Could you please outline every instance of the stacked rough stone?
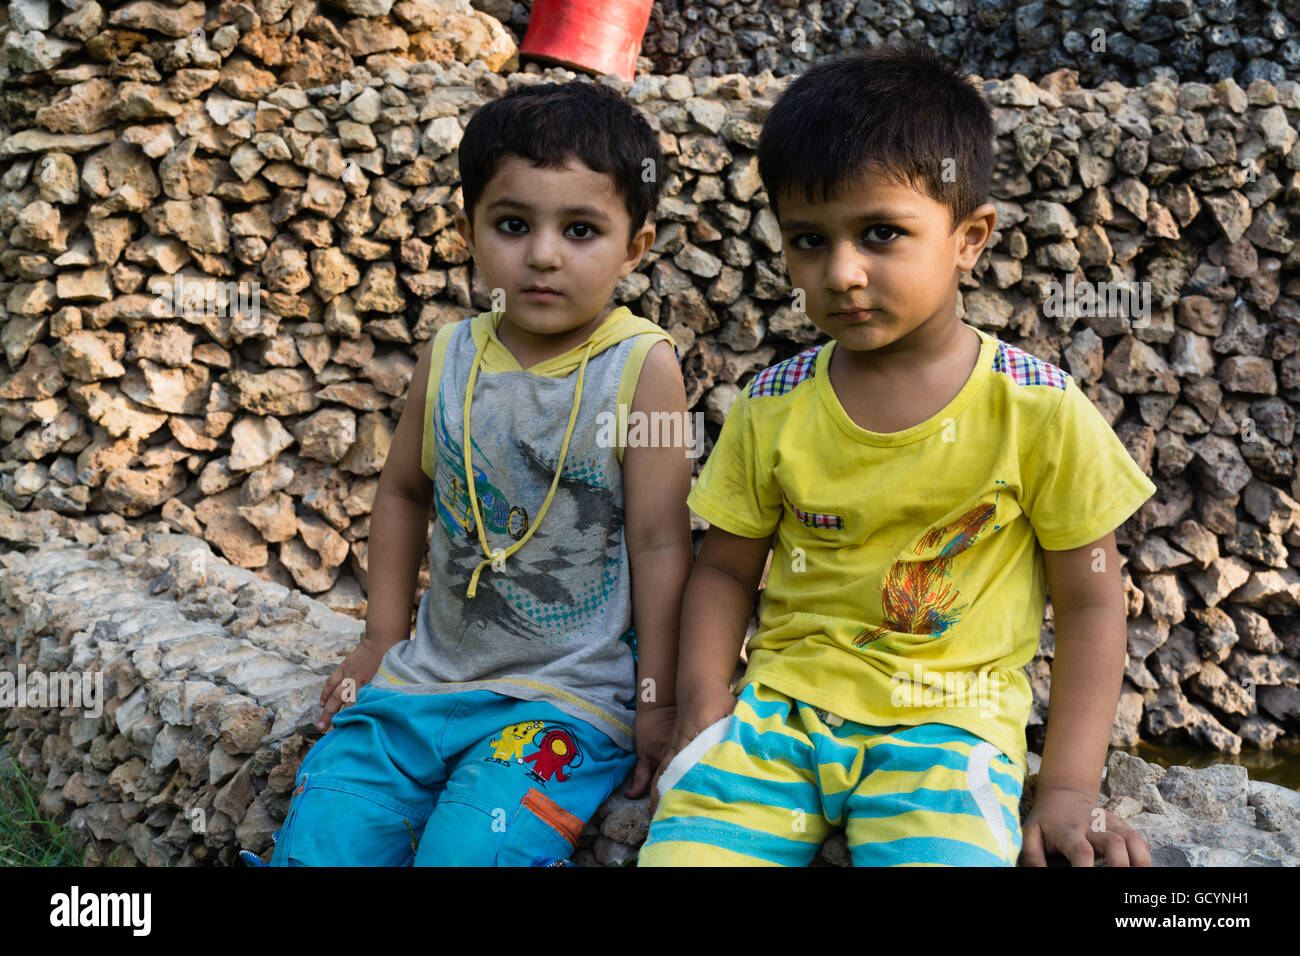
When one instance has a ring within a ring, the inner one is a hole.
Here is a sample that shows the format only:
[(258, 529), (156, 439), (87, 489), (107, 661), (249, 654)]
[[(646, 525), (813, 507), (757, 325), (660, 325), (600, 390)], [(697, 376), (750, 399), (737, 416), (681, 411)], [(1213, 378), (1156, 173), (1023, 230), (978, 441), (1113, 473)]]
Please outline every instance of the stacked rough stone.
[(308, 745), (302, 735), (319, 713), (318, 697), (323, 679), (360, 638), (361, 623), (214, 557), (205, 542), (177, 534), (145, 539), (126, 530), (121, 516), (104, 514), (97, 524), (78, 522), (70, 529), (76, 540), (59, 540), (25, 560), (15, 552), (0, 556), (12, 570), (0, 572), (0, 594), (7, 606), (3, 632), (24, 651), (17, 659), (11, 642), (4, 650), (4, 668), (12, 674), (65, 672), (102, 675), (102, 717), (71, 707), (61, 709), (14, 706), (3, 723), (8, 748), (39, 782), (41, 811), (65, 819), (83, 841), (86, 864), (141, 862), (156, 865), (232, 862), (239, 845), (262, 849), (284, 816), (297, 766)]
[[(439, 12), (432, 0), (354, 4), (343, 13), (302, 0), (291, 6), (225, 3), (205, 14), (142, 0), (94, 16), (92, 0), (69, 12), (21, 0), (2, 40), (10, 71), (0, 95), (0, 339), (10, 370), (0, 384), (0, 495), (15, 509), (78, 516), (106, 513), (203, 538), (233, 563), (355, 615), (363, 614), (369, 509), (418, 352), (437, 328), (491, 304), (451, 220), (459, 199), (455, 147), (472, 111), (513, 84), (572, 78), (566, 71), (497, 75), (485, 63), (441, 65), (400, 56)], [(1300, 197), (1300, 84), (1266, 82), (1078, 88), (1068, 70), (1032, 83), (1020, 76), (985, 84), (997, 121), (997, 234), (963, 289), (967, 319), (1073, 373), (1161, 490), (1120, 532), (1131, 623), (1129, 668), (1113, 743), (1186, 740), (1222, 750), (1279, 745), (1300, 726), (1300, 572), (1294, 404), (1300, 393), (1300, 255), (1291, 236)], [(777, 227), (758, 179), (754, 151), (764, 113), (787, 80), (759, 77), (642, 76), (620, 87), (658, 129), (666, 157), (655, 247), (614, 296), (669, 329), (680, 345), (690, 402), (717, 428), (749, 374), (814, 342), (817, 332), (791, 307)], [(1152, 282), (1151, 322), (1135, 328), (1124, 317), (1048, 318), (1043, 309), (1050, 284), (1077, 270), (1079, 279)], [(260, 286), (259, 315), (159, 314), (160, 294), (180, 277)], [(1052, 632), (1030, 669), (1038, 702), (1030, 734), (1042, 732)], [(391, 35), (394, 47), (367, 53), (376, 36)]]
[[(1232, 78), (1244, 87), (1259, 77), (1278, 83), (1300, 72), (1300, 2), (1268, 0), (1091, 0), (1086, 4), (1040, 0), (1029, 3), (995, 0), (785, 0), (777, 4), (758, 0), (655, 0), (642, 48), (648, 69), (660, 74), (683, 73), (692, 77), (738, 73), (751, 76), (769, 68), (777, 77), (799, 72), (822, 57), (865, 45), (904, 39), (927, 44), (965, 71), (985, 76), (1025, 75), (1035, 79), (1063, 67), (1079, 71), (1081, 84), (1092, 87), (1109, 80), (1140, 86), (1162, 73), (1180, 81)], [(475, 0), (475, 6), (502, 21), (522, 41), (533, 3), (512, 0)]]
[[(232, 865), (240, 848), (269, 856), (272, 835), (284, 821), (297, 768), (319, 734), (315, 727), (321, 683), (360, 638), (361, 623), (218, 558), (204, 541), (185, 535), (140, 533), (117, 515), (102, 515), (93, 523), (46, 513), (7, 519), (7, 530), (31, 551), (0, 552), (0, 673), (19, 675), (100, 674), (103, 697), (87, 707), (45, 700), (5, 708), (0, 733), (6, 749), (32, 775), (42, 812), (68, 824), (86, 865)], [(599, 810), (581, 837), (575, 859), (580, 865), (623, 865), (633, 858), (649, 827), (648, 799), (630, 800), (617, 791)]]
[[(272, 835), (284, 822), (298, 766), (317, 737), (320, 683), (359, 638), (360, 623), (216, 557), (205, 542), (186, 535), (139, 533), (119, 515), (102, 515), (93, 524), (45, 512), (3, 518), (6, 534), (23, 541), (23, 551), (0, 553), (0, 672), (22, 676), (97, 675), (102, 696), (93, 700), (28, 700), (8, 709), (0, 728), (7, 750), (32, 774), (42, 812), (68, 823), (86, 865), (232, 865), (240, 848), (269, 857)], [(1242, 766), (1161, 769), (1117, 750), (1110, 759), (1099, 804), (1126, 819), (1149, 840), (1155, 865), (1300, 865), (1300, 794), (1277, 785), (1249, 781)], [(621, 866), (632, 861), (649, 828), (648, 799), (630, 800), (616, 791), (585, 827), (573, 860), (580, 865)], [(849, 857), (842, 833), (824, 843), (816, 864), (848, 865)], [(1032, 752), (1020, 818), (1031, 809), (1039, 759)]]
[[(462, 0), (346, 0), (333, 10), (309, 1), (171, 5), (141, 0), (106, 10), (92, 0), (65, 12), (43, 0), (15, 0), (0, 36), (8, 71), (0, 133), (0, 254), (4, 261), (2, 344), (11, 369), (23, 368), (4, 385), (3, 424), (6, 502), (71, 514), (108, 511), (132, 518), (161, 507), (174, 526), (205, 535), (237, 563), (314, 593), (330, 591), (332, 605), (364, 612), (366, 518), (414, 362), (412, 345), (449, 315), (447, 302), (413, 324), (400, 317), (407, 305), (445, 293), (468, 306), (468, 276), (462, 248), (446, 232), (460, 105), (469, 89), (438, 69), (460, 57), (494, 69), (514, 62), (514, 45), (500, 25)], [(259, 284), (261, 296), (238, 315), (168, 315), (156, 291), (177, 279)], [(499, 94), (504, 82), (490, 74), (483, 89)], [(349, 558), (355, 574), (337, 578)]]

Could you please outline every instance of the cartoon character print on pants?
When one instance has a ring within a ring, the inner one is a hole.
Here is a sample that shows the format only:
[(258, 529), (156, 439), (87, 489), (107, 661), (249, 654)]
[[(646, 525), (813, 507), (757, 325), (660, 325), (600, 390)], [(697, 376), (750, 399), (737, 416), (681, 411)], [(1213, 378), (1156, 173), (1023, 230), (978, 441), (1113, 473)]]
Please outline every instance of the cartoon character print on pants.
[(545, 726), (543, 721), (536, 720), (518, 723), (504, 728), (499, 739), (489, 741), (494, 753), (484, 760), (510, 766), (511, 762), (524, 763), (523, 753), (525, 746), (530, 743)]
[[(571, 777), (570, 771), (583, 763), (584, 757), (575, 733), (568, 727), (552, 722), (548, 723), (541, 720), (520, 721), (505, 727), (497, 738), (488, 741), (491, 752), (483, 761), (505, 766), (532, 764), (526, 775), (545, 786), (548, 781), (565, 782)], [(525, 756), (525, 751), (530, 745), (538, 748)]]
[(544, 784), (553, 775), (558, 782), (568, 781), (570, 775), (564, 773), (563, 769), (567, 766), (575, 768), (583, 762), (583, 756), (574, 737), (564, 729), (557, 728), (548, 731), (542, 740), (538, 751), (528, 756), (525, 760), (534, 764), (534, 768), (528, 775)]

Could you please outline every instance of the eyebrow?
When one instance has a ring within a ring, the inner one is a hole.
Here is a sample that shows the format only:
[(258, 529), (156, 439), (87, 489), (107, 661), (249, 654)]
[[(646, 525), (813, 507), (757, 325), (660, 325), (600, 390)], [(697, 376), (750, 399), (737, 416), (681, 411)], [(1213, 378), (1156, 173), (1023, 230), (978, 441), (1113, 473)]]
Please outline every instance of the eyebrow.
[[(871, 210), (859, 216), (855, 217), (856, 221), (897, 220), (904, 220), (922, 218), (920, 213), (910, 209), (901, 208), (899, 209), (885, 209)], [(823, 227), (819, 223), (803, 220), (790, 220), (783, 224), (782, 231), (813, 230)]]
[[(588, 218), (605, 220), (608, 218), (603, 211), (595, 207), (586, 205), (561, 208), (559, 211), (561, 215), (570, 216), (580, 216)], [(499, 198), (485, 207), (489, 210), (500, 208), (516, 208), (531, 211), (533, 207), (528, 204), (518, 200), (507, 198)]]

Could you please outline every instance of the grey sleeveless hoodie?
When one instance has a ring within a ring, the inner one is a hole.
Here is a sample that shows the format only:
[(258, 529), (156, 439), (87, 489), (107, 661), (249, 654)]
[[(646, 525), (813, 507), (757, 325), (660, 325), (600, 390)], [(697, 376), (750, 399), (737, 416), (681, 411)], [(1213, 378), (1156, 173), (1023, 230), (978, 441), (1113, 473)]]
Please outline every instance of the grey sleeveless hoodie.
[[(430, 585), (419, 606), (414, 637), (388, 650), (373, 681), (374, 686), (413, 694), (487, 690), (519, 699), (545, 701), (604, 732), (621, 748), (632, 751), (636, 694), (629, 565), (624, 536), (623, 484), (618, 444), (610, 426), (620, 398), (630, 405), (636, 376), (620, 397), (620, 385), (630, 359), (637, 372), (648, 348), (660, 339), (672, 340), (661, 328), (620, 306), (579, 347), (523, 371), (494, 334), (501, 313), (483, 313), (443, 329), (445, 352), (435, 343), (425, 415), (423, 462), (435, 486), (434, 525), (430, 550)], [(465, 469), (464, 427), (467, 385), (479, 359), (470, 404), (470, 472)], [(557, 482), (556, 473), (575, 402), (577, 409)], [(470, 474), (478, 508), (470, 500)]]

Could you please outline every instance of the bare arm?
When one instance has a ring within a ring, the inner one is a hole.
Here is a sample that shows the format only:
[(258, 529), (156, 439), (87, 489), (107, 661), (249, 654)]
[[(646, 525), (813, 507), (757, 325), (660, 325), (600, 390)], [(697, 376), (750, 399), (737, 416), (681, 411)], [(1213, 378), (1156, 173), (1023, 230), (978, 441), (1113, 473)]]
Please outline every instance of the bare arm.
[(1046, 850), (1053, 849), (1065, 855), (1074, 866), (1092, 866), (1098, 851), (1110, 866), (1150, 866), (1150, 851), (1144, 839), (1121, 818), (1097, 808), (1100, 780), (1114, 720), (1125, 664), (1127, 629), (1119, 562), (1113, 532), (1089, 544), (1066, 551), (1043, 551), (1045, 570), (1053, 604), (1057, 644), (1052, 669), (1047, 733), (1033, 808), (1025, 823), (1021, 862), (1027, 866), (1046, 866)]
[(408, 638), (420, 564), (426, 548), (430, 505), (379, 490), (371, 513), (370, 540), (374, 545), (368, 549), (368, 599), (366, 619), (366, 640), (386, 648)]
[(424, 426), (424, 410), (432, 344), (431, 338), (414, 369), (406, 401), (379, 482), (371, 518), (367, 574), (368, 582), (367, 639), (387, 647), (410, 636), (410, 620), (420, 563), (426, 548), (430, 510), (435, 487), (421, 469), (421, 455)]
[(744, 638), (772, 538), (748, 538), (735, 535), (713, 526), (708, 531), (690, 577), (683, 602), (681, 649), (678, 679), (679, 733), (685, 743), (720, 715), (715, 713), (730, 695), (729, 687)]
[(707, 530), (704, 543), (689, 576), (682, 605), (680, 654), (677, 681), (677, 711), (669, 746), (661, 758), (651, 791), (651, 814), (655, 812), (659, 797), (659, 778), (675, 755), (705, 728), (732, 713), (736, 700), (729, 689), (769, 549), (769, 539), (740, 538), (715, 526)]
[(1056, 634), (1046, 741), (1038, 783), (1039, 788), (1064, 788), (1079, 791), (1095, 801), (1115, 716), (1124, 669), (1127, 637), (1126, 613), (1120, 575), (1120, 562), (1112, 532), (1099, 540), (1069, 551), (1043, 551), (1045, 569), (1053, 606)]
[(368, 599), (365, 634), (361, 643), (329, 676), (320, 697), (322, 711), (317, 726), (324, 731), (340, 708), (355, 701), (356, 690), (371, 681), (385, 652), (410, 635), (410, 620), (420, 562), (426, 545), (430, 507), (434, 491), (432, 482), (422, 472), (420, 463), (425, 399), (432, 344), (430, 340), (413, 371), (407, 399), (380, 478), (371, 515), (367, 569)]
[[(653, 443), (649, 446), (629, 447), (624, 450), (623, 471), (626, 521), (625, 534), (631, 573), (632, 611), (638, 650), (636, 741), (638, 759), (628, 795), (636, 798), (645, 790), (667, 746), (675, 719), (675, 693), (681, 596), (691, 566), (692, 552), (688, 509), (684, 503), (690, 487), (691, 464), (683, 426), (681, 444)], [(687, 414), (684, 383), (670, 344), (660, 341), (647, 352), (633, 400), (631, 415), (648, 417), (655, 412), (667, 412), (684, 425)]]
[[(686, 444), (625, 448), (623, 467), (626, 520), (625, 534), (631, 570), (633, 618), (637, 634), (639, 688), (654, 687), (650, 700), (643, 691), (639, 704), (672, 705), (675, 701), (678, 630), (682, 592), (690, 570), (692, 557), (689, 514), (684, 501), (690, 489), (691, 462)], [(670, 345), (661, 341), (648, 351), (630, 413), (648, 416), (653, 412), (668, 412), (682, 422), (686, 417), (684, 382)]]

